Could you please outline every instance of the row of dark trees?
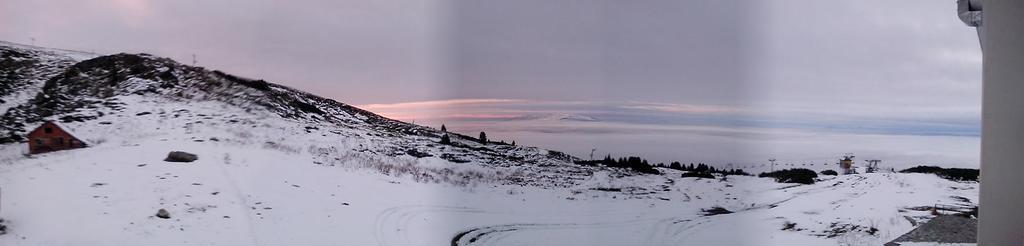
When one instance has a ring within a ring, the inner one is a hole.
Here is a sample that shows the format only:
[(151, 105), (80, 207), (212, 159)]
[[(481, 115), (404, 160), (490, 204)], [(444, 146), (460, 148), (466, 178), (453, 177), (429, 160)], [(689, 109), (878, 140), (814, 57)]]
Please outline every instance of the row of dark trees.
[[(740, 169), (716, 169), (715, 167), (701, 163), (695, 165), (691, 163), (687, 167), (676, 161), (667, 166), (662, 163), (651, 165), (649, 161), (640, 157), (635, 156), (614, 158), (609, 154), (603, 160), (596, 160), (576, 161), (577, 164), (590, 165), (602, 165), (610, 167), (630, 169), (641, 173), (656, 174), (661, 174), (655, 167), (661, 167), (679, 170), (686, 171), (692, 175), (698, 175), (701, 177), (709, 177), (713, 178), (713, 173), (717, 173), (725, 175), (751, 175)], [(443, 133), (438, 143), (448, 145), (452, 145), (453, 143), (447, 131), (447, 128), (443, 123), (440, 129)], [(494, 142), (489, 141), (485, 132), (480, 132), (479, 136), (476, 140), (481, 144), (486, 144), (491, 143), (507, 145), (506, 141)], [(511, 145), (515, 146), (516, 142), (512, 141)]]
[[(509, 145), (508, 143), (503, 140), (497, 142), (493, 142), (489, 141), (485, 132), (480, 132), (478, 139), (477, 137), (477, 142), (485, 145), (489, 143), (493, 143), (503, 145)], [(442, 123), (441, 130), (443, 133), (439, 142), (441, 144), (450, 145), (452, 144), (451, 139), (448, 134), (446, 126)], [(512, 140), (511, 145), (515, 146), (516, 142)]]
[(627, 168), (641, 173), (654, 174), (660, 174), (660, 172), (651, 165), (650, 165), (648, 161), (639, 157), (633, 156), (628, 157), (612, 158), (611, 155), (607, 155), (603, 160), (597, 160), (577, 161), (576, 164), (591, 165), (602, 165), (617, 168)]
[[(678, 162), (672, 162), (666, 167), (668, 168), (683, 171), (687, 171), (693, 173), (708, 173), (706, 174), (718, 173), (724, 175), (742, 175), (749, 176), (750, 174), (745, 172), (741, 169), (717, 169), (713, 166), (707, 165), (703, 163), (699, 163), (695, 165), (691, 162), (688, 166), (682, 164)], [(663, 167), (665, 165), (659, 165)]]
[(656, 167), (673, 169), (688, 172), (683, 174), (683, 177), (693, 177), (714, 178), (714, 173), (725, 175), (739, 175), (752, 176), (750, 174), (741, 169), (719, 169), (713, 166), (702, 163), (694, 164), (684, 165), (677, 161), (670, 163), (668, 166), (663, 163), (652, 164), (647, 160), (640, 157), (634, 156), (614, 158), (610, 154), (599, 160), (584, 160), (576, 161), (575, 164), (588, 165), (602, 165), (610, 167), (631, 169), (638, 172), (652, 174), (660, 174)]
[(576, 164), (589, 165), (602, 165), (610, 167), (631, 169), (638, 172), (652, 174), (660, 174), (656, 167), (668, 168), (688, 172), (683, 174), (683, 177), (696, 177), (713, 178), (715, 173), (726, 175), (752, 175), (740, 169), (720, 169), (703, 163), (684, 165), (677, 161), (667, 165), (660, 163), (652, 165), (648, 160), (636, 156), (613, 158), (610, 154), (599, 160), (589, 160), (577, 161)]

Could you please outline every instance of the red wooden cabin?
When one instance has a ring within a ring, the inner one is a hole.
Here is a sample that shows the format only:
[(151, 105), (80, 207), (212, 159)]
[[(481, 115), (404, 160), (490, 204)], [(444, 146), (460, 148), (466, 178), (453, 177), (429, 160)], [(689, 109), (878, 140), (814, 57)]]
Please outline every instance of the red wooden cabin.
[(46, 121), (40, 126), (32, 131), (28, 134), (29, 144), (29, 150), (30, 154), (36, 154), (62, 150), (88, 147), (87, 143), (76, 137), (66, 129), (55, 122), (51, 121)]

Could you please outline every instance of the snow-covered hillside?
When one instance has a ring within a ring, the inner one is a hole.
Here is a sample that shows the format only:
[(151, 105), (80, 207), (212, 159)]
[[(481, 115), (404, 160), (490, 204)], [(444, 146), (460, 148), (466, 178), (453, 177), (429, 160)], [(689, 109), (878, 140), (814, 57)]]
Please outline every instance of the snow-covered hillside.
[[(713, 179), (680, 178), (680, 171), (662, 169), (661, 175), (643, 175), (625, 170), (572, 164), (575, 157), (532, 147), (477, 143), (473, 138), (451, 133), (453, 145), (438, 144), (444, 131), (391, 120), (345, 104), (261, 80), (242, 78), (149, 55), (122, 54), (102, 56), (0, 43), (0, 72), (20, 74), (0, 96), (5, 106), (0, 117), (0, 216), (9, 229), (0, 239), (2, 245), (881, 245), (931, 217), (928, 208), (937, 205), (966, 211), (977, 202), (977, 183), (957, 183), (926, 174), (872, 174), (825, 177), (814, 185), (779, 184), (770, 179), (742, 176)], [(27, 156), (23, 134), (47, 119), (58, 121), (93, 145), (88, 148)], [(185, 151), (199, 155), (199, 160), (191, 163), (163, 162), (169, 151)], [(158, 209), (167, 209), (170, 219), (156, 218)]]
[(5, 112), (10, 108), (26, 102), (39, 93), (44, 81), (62, 72), (68, 67), (79, 61), (92, 58), (97, 55), (81, 52), (50, 49), (22, 45), (0, 41), (0, 112)]

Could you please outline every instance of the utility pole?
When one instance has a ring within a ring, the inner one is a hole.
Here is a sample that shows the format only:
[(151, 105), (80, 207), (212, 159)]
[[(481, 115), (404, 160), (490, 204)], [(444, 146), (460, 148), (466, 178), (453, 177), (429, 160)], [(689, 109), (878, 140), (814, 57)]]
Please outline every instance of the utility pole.
[(767, 160), (771, 162), (771, 172), (774, 172), (774, 168), (776, 159), (774, 158), (769, 158), (771, 159)]
[(196, 55), (194, 52), (192, 55), (192, 66), (196, 66), (197, 62)]
[(596, 150), (596, 148), (593, 148), (590, 154), (590, 160), (593, 161), (594, 159), (594, 153)]

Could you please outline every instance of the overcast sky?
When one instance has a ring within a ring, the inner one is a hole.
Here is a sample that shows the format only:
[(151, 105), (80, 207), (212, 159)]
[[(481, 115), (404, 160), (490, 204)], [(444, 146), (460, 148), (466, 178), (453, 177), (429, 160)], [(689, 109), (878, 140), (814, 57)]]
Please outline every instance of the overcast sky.
[(493, 131), (506, 138), (581, 154), (598, 145), (605, 153), (643, 154), (657, 160), (694, 159), (722, 162), (752, 162), (768, 155), (799, 161), (827, 160), (854, 149), (900, 161), (976, 166), (980, 113), (981, 56), (976, 34), (957, 20), (954, 1), (917, 0), (899, 1), (864, 0), (856, 1), (693, 1), (671, 0), (625, 1), (476, 0), (472, 1), (355, 1), (345, 0), (277, 1), (7, 0), (0, 2), (0, 40), (62, 48), (104, 53), (146, 52), (190, 63), (195, 53), (199, 65), (247, 77), (262, 78), (406, 120), (426, 124), (447, 123), (465, 131)]

